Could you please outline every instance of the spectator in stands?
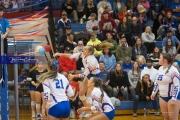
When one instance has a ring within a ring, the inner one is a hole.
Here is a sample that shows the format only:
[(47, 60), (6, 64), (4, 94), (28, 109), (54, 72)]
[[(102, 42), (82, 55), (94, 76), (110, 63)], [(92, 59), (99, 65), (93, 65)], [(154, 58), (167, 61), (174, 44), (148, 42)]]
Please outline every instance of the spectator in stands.
[(131, 69), (132, 71), (133, 63), (131, 62), (131, 58), (129, 57), (125, 57), (125, 59), (123, 63), (122, 62), (122, 66), (123, 72), (124, 70), (127, 74)]
[[(152, 32), (154, 33), (155, 37), (155, 38), (160, 39), (162, 39), (162, 38), (160, 31), (158, 31), (162, 28), (160, 28), (163, 24), (163, 19), (164, 15), (161, 13), (160, 12), (157, 16), (157, 18), (155, 18), (153, 23)], [(159, 35), (159, 36), (158, 37), (158, 35)], [(161, 38), (160, 38), (160, 37), (161, 37)]]
[(158, 70), (160, 66), (159, 64), (160, 52), (160, 51), (158, 47), (155, 47), (152, 54), (149, 56), (149, 59), (151, 59), (153, 63), (154, 68)]
[(131, 47), (130, 49), (127, 45), (126, 47), (127, 42), (126, 44), (126, 38), (121, 38), (120, 42), (121, 44), (121, 45), (117, 47), (116, 51), (116, 55), (117, 61), (121, 62), (122, 63), (124, 61), (126, 57), (128, 57), (132, 58), (132, 54)]
[(128, 73), (128, 77), (130, 85), (129, 87), (132, 97), (133, 100), (135, 96), (135, 91), (137, 83), (140, 79), (141, 75), (141, 72), (139, 68), (139, 64), (136, 60), (133, 65), (132, 70), (131, 69)]
[(117, 43), (114, 39), (113, 41), (113, 34), (112, 33), (108, 33), (106, 34), (107, 38), (108, 39), (104, 40), (104, 42), (108, 42), (113, 44), (113, 45), (110, 49), (111, 53), (115, 55), (116, 53)]
[(152, 0), (150, 3), (150, 8), (152, 15), (153, 19), (155, 19), (157, 15), (161, 13), (165, 15), (165, 10), (164, 12), (165, 6), (162, 0)]
[[(72, 71), (73, 74), (76, 70), (76, 59), (72, 59), (62, 56), (60, 56), (58, 60), (59, 63), (60, 61), (59, 67), (59, 71), (62, 72), (66, 72), (69, 73), (67, 72)], [(71, 54), (71, 49), (68, 47), (66, 47), (64, 51), (65, 54)]]
[(81, 18), (85, 18), (85, 15), (84, 17), (85, 14), (85, 10), (84, 12), (85, 7), (83, 3), (82, 4), (82, 0), (77, 0), (76, 3), (76, 9), (79, 21)]
[(128, 80), (128, 76), (126, 72), (124, 71), (123, 70), (121, 64), (122, 63), (116, 63), (115, 69), (112, 73), (110, 77), (110, 82), (111, 86), (113, 89), (113, 97), (117, 97), (116, 98), (120, 95), (121, 98), (122, 96), (125, 97), (125, 100), (128, 100), (128, 87), (129, 83)]
[(63, 11), (62, 14), (62, 18), (58, 21), (57, 25), (57, 29), (59, 32), (59, 37), (61, 38), (63, 34), (67, 33), (66, 32), (66, 28), (67, 26), (71, 26), (71, 20), (67, 18), (67, 14), (66, 11)]
[(98, 26), (94, 26), (92, 29), (92, 34), (98, 35), (97, 36), (97, 38), (102, 41), (102, 36), (99, 30), (99, 27)]
[(146, 59), (147, 55), (147, 50), (146, 46), (143, 45), (141, 38), (137, 38), (136, 41), (135, 45), (132, 49), (132, 60), (135, 61), (138, 57), (140, 55), (144, 56)]
[(109, 85), (110, 81), (110, 74), (105, 68), (105, 63), (102, 61), (100, 61), (99, 64), (100, 70), (101, 72), (100, 73), (101, 77), (100, 77), (103, 83), (102, 88), (103, 86), (103, 90), (107, 93), (109, 97), (112, 97), (112, 92), (113, 94), (112, 87)]
[(172, 32), (173, 31), (169, 30), (167, 32), (167, 37), (164, 38), (162, 42), (162, 46), (165, 46), (167, 42), (168, 39), (171, 39), (174, 46), (178, 45), (177, 49), (176, 50), (176, 54), (177, 54), (180, 48), (180, 43), (178, 39), (174, 36), (172, 36)]
[[(113, 18), (112, 15), (113, 17), (112, 13), (111, 9), (112, 10), (109, 6), (105, 6), (104, 11), (107, 11), (108, 12), (108, 16), (109, 18)], [(100, 20), (104, 19), (103, 12), (101, 15), (101, 19)]]
[(26, 69), (21, 69), (20, 71), (20, 75), (18, 77), (18, 85), (20, 85), (20, 88), (23, 88), (24, 86), (27, 87), (25, 84), (26, 78), (27, 78), (27, 74)]
[(105, 69), (109, 72), (111, 72), (115, 69), (116, 59), (115, 57), (108, 48), (107, 48), (103, 50), (102, 54), (99, 59), (100, 62), (104, 62), (105, 66)]
[(74, 48), (73, 53), (81, 53), (83, 51), (84, 47), (83, 41), (81, 40), (79, 40), (78, 43), (77, 47)]
[(107, 0), (103, 0), (101, 1), (97, 4), (97, 8), (99, 8), (103, 2), (106, 2), (106, 6), (109, 6), (112, 10), (111, 2), (110, 4)]
[(103, 51), (98, 51), (96, 50), (96, 46), (101, 43), (101, 41), (97, 39), (95, 34), (92, 33), (91, 35), (91, 39), (88, 41), (87, 45), (92, 45), (94, 48), (95, 49), (94, 54), (95, 57), (98, 58), (101, 56), (102, 52)]
[(62, 10), (63, 10), (67, 12), (68, 16), (73, 16), (74, 19), (77, 24), (78, 22), (78, 18), (76, 9), (76, 5), (73, 1), (69, 0), (67, 0), (62, 4), (62, 8), (61, 6)]
[(97, 7), (95, 3), (94, 4), (93, 0), (87, 0), (87, 3), (85, 4), (85, 8), (84, 12), (85, 10), (86, 20), (88, 20), (91, 14), (91, 13), (95, 13), (97, 16)]
[(145, 45), (147, 49), (147, 54), (151, 54), (153, 51), (155, 47), (155, 41), (156, 43), (155, 38), (155, 36), (152, 32), (150, 27), (148, 25), (145, 30), (146, 31), (142, 33), (141, 38), (143, 42), (144, 46)]
[[(150, 7), (150, 5), (148, 1), (146, 0), (140, 0), (137, 7), (137, 10), (139, 14), (139, 17), (145, 19), (143, 20), (147, 21), (147, 17), (146, 14), (148, 11)], [(142, 24), (142, 21), (141, 22)]]
[[(105, 12), (105, 8), (107, 4), (107, 1), (102, 1), (100, 7), (99, 5), (97, 12), (98, 10), (98, 21), (101, 21), (101, 15), (102, 17), (104, 10)], [(109, 17), (109, 13), (108, 11), (108, 15)], [(106, 12), (107, 12), (107, 11), (106, 10)]]
[[(143, 80), (139, 80), (136, 87), (136, 94), (134, 99), (133, 108), (133, 113), (134, 111), (133, 116), (136, 117), (137, 117), (137, 109), (139, 101), (151, 101), (151, 98), (150, 97), (153, 90), (154, 84), (152, 80), (150, 80), (150, 76), (147, 74), (145, 74), (142, 79)], [(153, 100), (152, 101), (153, 108), (155, 111), (155, 115), (159, 115), (158, 108), (158, 102), (156, 98)]]
[(113, 18), (116, 19), (117, 19), (117, 16), (123, 4), (124, 6), (124, 3), (120, 0), (115, 0), (115, 2), (113, 4)]
[(130, 44), (131, 44), (131, 31), (130, 26), (127, 20), (127, 19), (126, 15), (124, 18), (123, 16), (123, 19), (121, 23), (119, 23), (117, 30), (118, 33), (121, 32), (124, 34), (127, 40), (127, 43)]
[(163, 46), (162, 54), (163, 53), (168, 53), (172, 55), (176, 55), (176, 48), (173, 44), (171, 39), (169, 38), (168, 38), (165, 46)]
[(172, 10), (173, 16), (178, 20), (176, 21), (180, 22), (180, 4), (179, 0), (174, 0), (174, 3), (171, 3), (170, 9)]
[(178, 28), (175, 33), (176, 38), (179, 40), (180, 40), (180, 25), (179, 23)]
[(113, 28), (111, 24), (112, 23), (108, 23), (104, 24), (102, 32), (102, 39), (105, 40), (107, 39), (107, 35), (109, 32), (112, 36), (112, 38), (115, 38), (116, 33), (114, 33)]
[(136, 17), (137, 7), (136, 0), (128, 0), (126, 4), (127, 8), (127, 10), (130, 10), (134, 17), (135, 15)]
[(104, 20), (103, 18), (99, 23), (99, 27), (101, 31), (103, 30), (103, 26), (107, 23), (111, 23), (111, 24), (113, 27), (113, 31), (116, 32), (117, 32), (116, 28), (117, 30), (117, 26), (114, 20), (113, 19), (108, 17), (108, 12), (106, 11), (103, 12), (104, 16)]
[(169, 11), (166, 13), (166, 17), (164, 21), (162, 26), (161, 26), (159, 30), (159, 34), (163, 37), (165, 36), (165, 32), (168, 30), (171, 30), (173, 34), (174, 37), (175, 33), (175, 32), (178, 28), (178, 23), (176, 19), (176, 18), (173, 17), (171, 11)]
[(74, 34), (70, 33), (69, 36), (68, 40), (64, 42), (64, 48), (69, 47), (71, 50), (72, 53), (74, 49), (77, 44), (74, 40)]
[(99, 26), (99, 23), (96, 19), (95, 21), (96, 17), (96, 14), (95, 13), (91, 13), (90, 18), (90, 20), (88, 22), (87, 20), (86, 27), (88, 34), (92, 34), (93, 30), (91, 29), (95, 26)]
[(146, 60), (144, 56), (140, 55), (136, 58), (138, 59), (136, 60), (139, 64), (140, 71), (142, 71), (146, 66)]
[(127, 7), (123, 4), (120, 9), (118, 14), (118, 18), (120, 21), (121, 22), (122, 22), (124, 17), (127, 16)]
[(148, 74), (149, 75), (151, 80), (152, 80), (154, 83), (158, 74), (157, 68), (156, 70), (153, 66), (153, 61), (151, 59), (147, 59), (146, 61), (147, 67), (144, 68), (141, 72), (141, 80), (142, 78), (145, 74)]
[(139, 37), (141, 37), (142, 30), (141, 26), (137, 23), (137, 17), (133, 17), (132, 20), (132, 24), (130, 25), (131, 33), (131, 44), (128, 45), (132, 47), (136, 44), (134, 43), (138, 41), (134, 41)]

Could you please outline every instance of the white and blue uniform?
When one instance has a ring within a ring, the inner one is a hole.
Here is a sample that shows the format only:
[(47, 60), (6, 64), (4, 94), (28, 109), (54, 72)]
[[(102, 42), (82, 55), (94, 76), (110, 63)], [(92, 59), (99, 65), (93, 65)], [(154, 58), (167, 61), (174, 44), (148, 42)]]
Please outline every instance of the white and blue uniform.
[(74, 53), (76, 54), (72, 54), (70, 57), (70, 59), (74, 59), (73, 58), (77, 59), (82, 58), (82, 62), (84, 66), (85, 70), (84, 68), (84, 73), (79, 75), (81, 76), (79, 77), (83, 77), (85, 76), (89, 79), (93, 76), (100, 78), (100, 73), (99, 64), (97, 60), (94, 55), (90, 55), (86, 57), (82, 54), (84, 53)]
[(74, 92), (69, 83), (67, 79), (64, 75), (58, 73), (56, 79), (46, 79), (43, 83), (44, 94), (44, 98), (46, 101), (47, 99), (49, 103), (47, 103), (49, 108), (48, 114), (54, 117), (59, 118), (68, 118), (70, 114), (70, 106), (69, 101), (67, 96), (71, 97), (74, 96)]
[(156, 94), (159, 89), (160, 97), (167, 102), (171, 99), (174, 100), (178, 100), (176, 99), (180, 100), (180, 91), (179, 93), (180, 87), (180, 76), (178, 70), (173, 66), (172, 66), (169, 68), (163, 69), (163, 67), (162, 65), (159, 69), (158, 74), (156, 81), (154, 85), (154, 88), (152, 93), (155, 94)]
[(93, 111), (99, 111), (104, 113), (109, 119), (110, 120), (112, 120), (113, 119), (115, 115), (115, 111), (112, 103), (110, 99), (104, 91), (104, 95), (103, 100), (101, 100), (101, 96), (102, 92), (101, 92), (100, 88), (94, 87), (93, 91), (92, 91), (91, 95), (93, 102), (91, 109)]

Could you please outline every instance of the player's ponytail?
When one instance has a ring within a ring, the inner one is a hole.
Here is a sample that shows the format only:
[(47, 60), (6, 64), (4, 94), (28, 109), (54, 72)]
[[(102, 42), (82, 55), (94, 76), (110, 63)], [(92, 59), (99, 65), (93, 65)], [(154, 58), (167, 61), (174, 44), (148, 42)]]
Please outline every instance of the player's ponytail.
[(169, 66), (166, 72), (165, 73), (165, 74), (169, 72), (169, 68), (170, 69), (172, 65), (174, 60), (174, 56), (172, 54), (166, 53), (162, 53), (163, 59), (166, 59), (169, 65)]
[(100, 78), (94, 77), (93, 76), (94, 80), (93, 78), (94, 82), (94, 86), (97, 87), (99, 87), (101, 92), (102, 92), (101, 97), (101, 103), (102, 103), (104, 95), (104, 91), (102, 87), (102, 80)]
[(54, 59), (50, 59), (52, 60), (49, 60), (47, 64), (49, 68), (49, 71), (41, 75), (38, 79), (39, 82), (42, 82), (46, 79), (53, 79), (54, 80), (57, 76), (59, 68), (58, 70), (59, 66), (59, 63)]
[(109, 48), (113, 47), (113, 44), (109, 42), (103, 42), (101, 43), (96, 46), (96, 50), (99, 51), (103, 50), (107, 48), (111, 49)]
[(37, 65), (33, 66), (32, 68), (30, 68), (29, 72), (31, 72), (37, 68)]

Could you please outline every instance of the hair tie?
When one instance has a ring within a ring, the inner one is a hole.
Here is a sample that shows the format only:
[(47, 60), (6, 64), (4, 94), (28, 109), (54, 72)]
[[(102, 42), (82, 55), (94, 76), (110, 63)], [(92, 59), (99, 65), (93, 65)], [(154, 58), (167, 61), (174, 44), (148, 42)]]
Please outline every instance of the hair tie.
[(53, 62), (52, 65), (52, 66), (56, 66), (56, 67), (61, 63), (57, 62)]
[(99, 77), (98, 80), (101, 80)]

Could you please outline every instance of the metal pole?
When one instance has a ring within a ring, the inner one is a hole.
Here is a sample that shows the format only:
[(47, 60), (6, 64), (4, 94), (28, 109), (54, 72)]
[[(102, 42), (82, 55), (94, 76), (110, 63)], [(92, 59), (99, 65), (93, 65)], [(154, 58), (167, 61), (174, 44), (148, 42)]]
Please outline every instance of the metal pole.
[[(19, 120), (19, 107), (18, 94), (18, 64), (15, 63), (14, 66), (14, 79), (15, 93), (15, 104), (16, 116), (16, 120)], [(16, 58), (17, 54), (16, 48), (15, 37), (14, 39), (14, 55)]]

